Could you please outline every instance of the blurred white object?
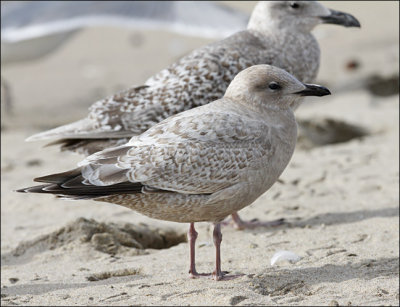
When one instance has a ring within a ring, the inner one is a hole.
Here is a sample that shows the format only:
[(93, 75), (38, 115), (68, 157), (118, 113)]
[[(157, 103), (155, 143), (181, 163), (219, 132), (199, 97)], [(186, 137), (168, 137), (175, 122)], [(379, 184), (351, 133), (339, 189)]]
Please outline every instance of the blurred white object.
[(290, 262), (291, 263), (295, 263), (302, 259), (301, 258), (301, 257), (294, 253), (290, 251), (287, 251), (283, 250), (275, 253), (271, 259), (271, 266), (272, 266), (279, 261), (285, 260)]
[(223, 38), (246, 28), (248, 17), (245, 13), (240, 12), (221, 4), (210, 1), (201, 2), (193, 1), (1, 1), (1, 63), (3, 64), (39, 58), (54, 50), (82, 28), (94, 26), (115, 26), (127, 28), (158, 29), (168, 30), (186, 35), (214, 38)]

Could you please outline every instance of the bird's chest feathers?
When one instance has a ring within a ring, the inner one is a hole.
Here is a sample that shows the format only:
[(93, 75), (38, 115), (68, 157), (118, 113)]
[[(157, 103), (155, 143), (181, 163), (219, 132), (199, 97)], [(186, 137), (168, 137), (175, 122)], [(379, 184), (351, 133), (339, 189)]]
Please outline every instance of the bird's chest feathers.
[(269, 138), (270, 142), (266, 142), (267, 150), (268, 154), (264, 156), (258, 172), (260, 177), (262, 178), (263, 185), (269, 186), (277, 180), (289, 162), (294, 152), (297, 135), (297, 125), (276, 125), (271, 129)]

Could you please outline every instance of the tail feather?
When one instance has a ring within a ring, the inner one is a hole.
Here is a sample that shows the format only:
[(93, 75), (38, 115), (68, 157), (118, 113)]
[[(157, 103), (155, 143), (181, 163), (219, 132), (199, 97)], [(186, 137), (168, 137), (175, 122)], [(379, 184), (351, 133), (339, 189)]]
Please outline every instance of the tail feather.
[[(151, 95), (150, 85), (142, 85), (140, 86), (135, 86), (119, 92), (111, 96), (96, 102), (89, 108), (89, 115), (84, 119), (68, 124), (46, 131), (33, 135), (25, 140), (28, 141), (34, 141), (50, 139), (102, 139), (127, 138), (141, 133), (142, 129), (138, 127), (135, 131), (122, 129), (123, 124), (120, 120), (103, 122), (99, 117), (97, 113), (99, 112), (106, 116), (119, 118), (120, 109), (121, 103), (132, 102), (142, 102), (148, 100), (144, 99), (147, 95)], [(58, 140), (48, 145), (66, 144), (67, 150), (70, 144), (74, 148), (74, 142), (70, 141), (65, 142), (61, 140), (59, 144)], [(137, 118), (146, 121), (142, 118), (148, 113), (144, 109), (142, 117), (140, 111), (136, 111)]]
[(87, 139), (82, 138), (68, 139), (69, 138), (64, 139), (60, 139), (49, 143), (44, 146), (45, 147), (56, 145), (60, 145), (61, 151), (70, 151), (87, 156), (103, 150), (107, 148), (116, 147), (127, 143), (131, 136), (127, 137), (119, 138), (109, 138)]
[(27, 138), (26, 141), (36, 141), (57, 138), (74, 138), (78, 136), (82, 137), (83, 134), (87, 134), (87, 130), (88, 131), (94, 130), (94, 126), (92, 122), (87, 119), (83, 119), (69, 124), (58, 127), (53, 129), (38, 133)]
[[(114, 130), (98, 128), (97, 125), (99, 124), (88, 118), (87, 118), (65, 125), (46, 131), (33, 135), (27, 138), (26, 141), (37, 141), (51, 139), (100, 139), (129, 137), (133, 135), (132, 131), (120, 130)], [(59, 144), (59, 141), (54, 141), (48, 145), (54, 145)]]
[(75, 178), (80, 175), (81, 175), (81, 168), (77, 168), (72, 170), (60, 173), (53, 174), (45, 176), (35, 178), (34, 181), (37, 182), (60, 184), (61, 184), (68, 181), (69, 180)]
[(55, 194), (64, 198), (73, 199), (88, 199), (111, 195), (118, 194), (122, 194), (141, 193), (144, 186), (140, 183), (135, 183), (127, 181), (107, 186), (98, 186), (85, 183), (85, 180), (81, 173), (81, 169), (78, 168), (73, 170), (61, 173), (35, 178), (35, 181), (40, 182), (44, 182), (45, 184), (16, 190), (16, 192), (31, 193), (40, 193)]
[(46, 193), (42, 191), (44, 190), (43, 189), (50, 185), (48, 184), (43, 184), (45, 185), (41, 185), (25, 188), (24, 188), (16, 190), (16, 192), (29, 193)]

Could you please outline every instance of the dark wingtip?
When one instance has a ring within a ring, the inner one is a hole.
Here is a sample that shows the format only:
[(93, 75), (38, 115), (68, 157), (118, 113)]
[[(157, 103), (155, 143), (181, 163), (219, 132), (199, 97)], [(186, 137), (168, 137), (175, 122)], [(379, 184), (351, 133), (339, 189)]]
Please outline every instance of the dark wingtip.
[(36, 186), (24, 188), (16, 190), (14, 190), (14, 192), (27, 193), (44, 193), (43, 188), (48, 185), (38, 185), (40, 186)]
[(60, 173), (53, 174), (35, 178), (34, 179), (35, 182), (49, 183), (58, 184), (62, 183), (79, 175), (80, 175), (81, 171), (80, 168), (77, 168), (72, 170)]

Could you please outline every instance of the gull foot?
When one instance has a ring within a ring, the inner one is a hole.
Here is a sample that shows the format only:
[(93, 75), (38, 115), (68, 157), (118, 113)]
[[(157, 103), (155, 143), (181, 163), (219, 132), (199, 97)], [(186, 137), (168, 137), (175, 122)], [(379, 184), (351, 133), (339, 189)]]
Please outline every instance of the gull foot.
[(221, 272), (220, 274), (216, 274), (215, 270), (212, 274), (212, 278), (216, 281), (225, 281), (232, 280), (243, 276), (246, 274), (242, 274), (228, 275), (226, 275), (230, 273), (226, 271)]
[(190, 272), (189, 270), (189, 278), (194, 279), (195, 279), (203, 277), (208, 277), (212, 275), (209, 273), (197, 273), (196, 271), (194, 272)]

